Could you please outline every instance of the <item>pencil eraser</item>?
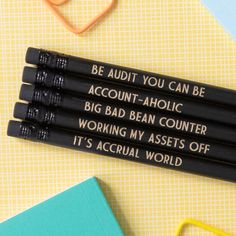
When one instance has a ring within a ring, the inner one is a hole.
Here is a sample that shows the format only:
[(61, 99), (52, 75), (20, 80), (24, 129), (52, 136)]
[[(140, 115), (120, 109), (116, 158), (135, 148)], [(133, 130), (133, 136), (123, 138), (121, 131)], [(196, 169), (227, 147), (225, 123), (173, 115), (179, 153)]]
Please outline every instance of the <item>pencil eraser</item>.
[(39, 63), (40, 49), (29, 47), (27, 50), (25, 59), (26, 63), (33, 64), (37, 65)]
[(12, 120), (10, 120), (8, 124), (7, 135), (10, 136), (14, 137), (18, 137), (21, 129), (21, 122), (16, 121)]
[(35, 86), (33, 85), (22, 84), (20, 91), (20, 93), (19, 97), (22, 101), (23, 100), (27, 101), (32, 102), (32, 101), (34, 94)]
[(22, 103), (17, 102), (15, 105), (14, 109), (14, 113), (13, 114), (14, 118), (22, 119), (23, 120), (27, 117), (28, 109), (28, 104)]
[(36, 82), (37, 70), (37, 68), (25, 66), (23, 70), (22, 79), (22, 81), (28, 83), (32, 83), (32, 84)]

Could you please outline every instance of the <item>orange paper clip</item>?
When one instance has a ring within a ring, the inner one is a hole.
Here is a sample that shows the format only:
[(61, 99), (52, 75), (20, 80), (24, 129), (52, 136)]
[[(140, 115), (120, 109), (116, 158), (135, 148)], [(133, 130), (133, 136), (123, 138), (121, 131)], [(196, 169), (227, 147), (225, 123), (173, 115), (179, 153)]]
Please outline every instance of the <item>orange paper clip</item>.
[(57, 17), (64, 25), (68, 30), (76, 34), (79, 34), (84, 32), (94, 25), (97, 21), (101, 19), (104, 15), (108, 13), (108, 12), (113, 6), (115, 2), (115, 0), (110, 0), (109, 4), (98, 14), (91, 19), (88, 23), (84, 25), (80, 28), (77, 28), (68, 20), (66, 18), (58, 9), (57, 6), (59, 6), (64, 4), (69, 0), (43, 0), (52, 11), (54, 15), (58, 16)]

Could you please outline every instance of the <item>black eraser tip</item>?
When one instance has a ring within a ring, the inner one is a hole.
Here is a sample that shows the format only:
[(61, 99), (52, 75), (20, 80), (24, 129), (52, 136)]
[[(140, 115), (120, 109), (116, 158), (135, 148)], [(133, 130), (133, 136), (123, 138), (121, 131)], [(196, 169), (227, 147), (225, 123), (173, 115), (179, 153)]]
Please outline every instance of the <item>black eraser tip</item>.
[(27, 116), (28, 110), (28, 104), (24, 103), (20, 103), (18, 102), (15, 104), (13, 116), (16, 118), (24, 120)]
[(21, 122), (12, 120), (10, 120), (8, 124), (7, 135), (10, 136), (15, 137), (19, 137), (21, 130)]
[(27, 102), (32, 102), (34, 94), (35, 86), (33, 85), (22, 84), (20, 91), (20, 92), (19, 98), (22, 100), (29, 101)]
[(41, 51), (40, 49), (29, 47), (27, 50), (25, 59), (26, 63), (35, 64), (36, 66), (39, 62), (40, 51)]
[(32, 84), (36, 82), (37, 70), (37, 68), (25, 66), (23, 70), (22, 79), (22, 81), (28, 83), (32, 83)]

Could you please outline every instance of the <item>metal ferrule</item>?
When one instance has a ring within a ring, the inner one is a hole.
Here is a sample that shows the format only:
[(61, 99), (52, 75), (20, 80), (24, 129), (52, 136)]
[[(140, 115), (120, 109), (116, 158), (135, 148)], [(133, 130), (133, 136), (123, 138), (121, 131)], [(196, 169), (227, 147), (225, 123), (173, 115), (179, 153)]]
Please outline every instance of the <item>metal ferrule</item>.
[(65, 83), (65, 77), (63, 73), (59, 72), (53, 72), (49, 70), (42, 68), (38, 68), (36, 75), (36, 83), (40, 85), (50, 87), (63, 88)]
[(39, 56), (39, 64), (41, 65), (48, 66), (52, 68), (64, 70), (67, 68), (68, 62), (68, 57), (65, 56), (65, 55), (53, 52), (45, 51), (46, 50), (41, 50)]
[(20, 131), (20, 135), (22, 138), (29, 139), (33, 139), (41, 141), (47, 141), (49, 137), (49, 132), (47, 128), (42, 128), (37, 126), (33, 124), (27, 123), (22, 122)]
[(45, 107), (38, 105), (36, 105), (30, 104), (28, 108), (27, 117), (28, 120), (35, 121), (46, 124), (54, 124), (56, 119), (56, 112), (54, 110), (45, 108)]
[(35, 88), (33, 99), (34, 102), (39, 102), (45, 105), (61, 106), (63, 98), (62, 97), (60, 93), (55, 91), (50, 90), (45, 88)]

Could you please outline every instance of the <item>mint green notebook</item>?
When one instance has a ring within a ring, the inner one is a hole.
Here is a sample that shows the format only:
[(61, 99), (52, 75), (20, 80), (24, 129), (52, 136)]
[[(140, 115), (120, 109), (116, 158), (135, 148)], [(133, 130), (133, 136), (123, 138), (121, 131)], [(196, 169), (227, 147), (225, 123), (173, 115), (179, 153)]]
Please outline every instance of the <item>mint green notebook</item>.
[(0, 224), (0, 235), (7, 236), (84, 236), (123, 236), (122, 231), (113, 214), (103, 194), (95, 177), (93, 177), (37, 205), (10, 219), (5, 221)]

